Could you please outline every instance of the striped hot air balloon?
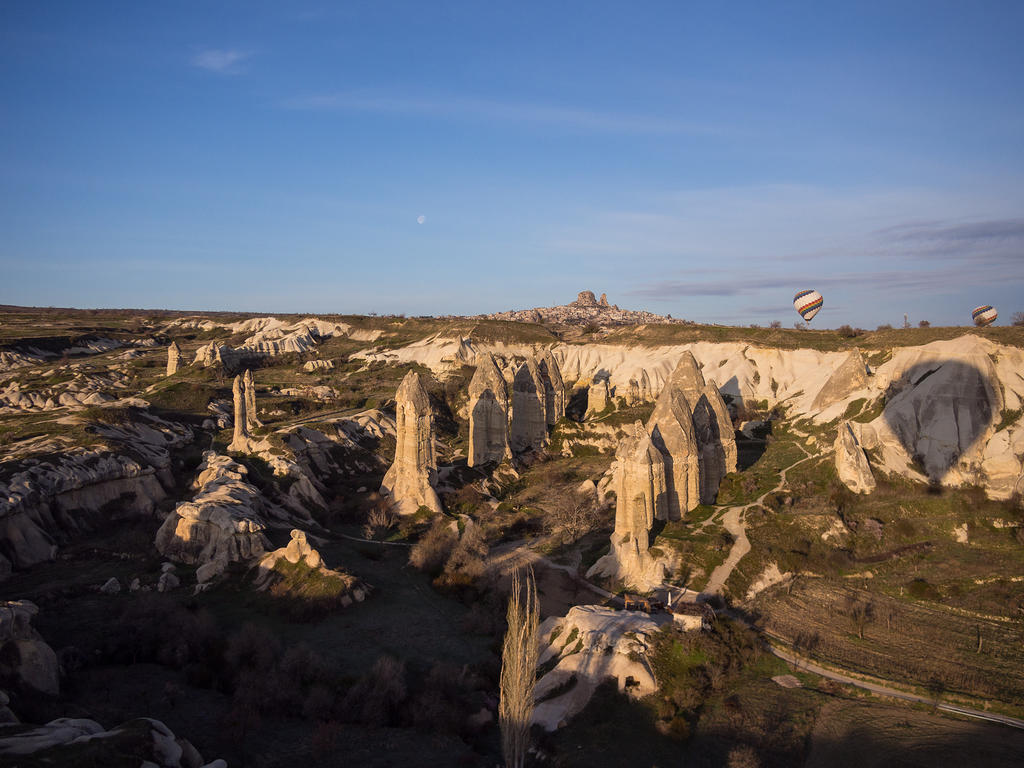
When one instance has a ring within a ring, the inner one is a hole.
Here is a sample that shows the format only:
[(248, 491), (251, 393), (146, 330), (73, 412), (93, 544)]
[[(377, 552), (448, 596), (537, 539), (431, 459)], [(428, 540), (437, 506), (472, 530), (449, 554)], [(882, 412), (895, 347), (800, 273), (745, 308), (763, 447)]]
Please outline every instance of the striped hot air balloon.
[(797, 293), (794, 298), (794, 306), (796, 310), (806, 322), (812, 320), (820, 310), (823, 305), (823, 298), (820, 293), (814, 290), (804, 290)]
[(972, 317), (975, 324), (980, 327), (984, 327), (992, 324), (997, 319), (998, 315), (996, 309), (990, 305), (984, 305), (975, 308), (972, 312)]

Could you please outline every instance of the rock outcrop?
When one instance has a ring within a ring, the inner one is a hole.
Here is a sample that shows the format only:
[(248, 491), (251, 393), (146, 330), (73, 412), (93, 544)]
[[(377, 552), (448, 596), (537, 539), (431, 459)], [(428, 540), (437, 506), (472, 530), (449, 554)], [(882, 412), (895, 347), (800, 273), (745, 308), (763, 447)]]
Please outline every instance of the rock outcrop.
[(573, 606), (564, 617), (552, 616), (545, 620), (539, 628), (541, 643), (538, 667), (545, 668), (556, 662), (552, 668), (538, 680), (533, 693), (537, 702), (531, 720), (549, 732), (556, 730), (584, 708), (597, 688), (607, 679), (615, 678), (619, 691), (638, 699), (657, 691), (657, 682), (645, 657), (650, 647), (650, 638), (663, 624), (672, 621), (669, 614), (647, 614), (592, 605)]
[(233, 401), (233, 438), (228, 447), (228, 451), (239, 452), (249, 452), (251, 438), (249, 432), (245, 388), (242, 376), (235, 376), (232, 387)]
[(636, 378), (631, 378), (629, 381), (625, 396), (625, 404), (628, 406), (633, 406), (641, 402), (640, 395), (640, 390), (639, 383)]
[(396, 418), (397, 440), (395, 459), (385, 476), (381, 486), (381, 493), (391, 497), (395, 510), (400, 514), (414, 514), (422, 505), (436, 512), (441, 512), (441, 504), (434, 487), (436, 480), (436, 461), (433, 442), (433, 417), (429, 397), (423, 386), (418, 373), (409, 371), (396, 392)]
[(313, 373), (319, 371), (326, 371), (333, 370), (335, 366), (332, 360), (309, 360), (303, 366), (303, 370), (308, 373)]
[(664, 518), (670, 520), (680, 520), (700, 503), (700, 450), (696, 439), (691, 406), (681, 390), (670, 384), (663, 389), (656, 403), (655, 408), (646, 426), (651, 436), (652, 441), (663, 457), (666, 479), (666, 503), (664, 507)]
[(206, 453), (193, 487), (198, 491), (191, 501), (180, 502), (158, 530), (155, 542), (157, 550), (165, 557), (178, 562), (202, 565), (215, 562), (210, 575), (222, 571), (229, 562), (243, 562), (261, 556), (269, 546), (264, 533), (269, 518), (282, 516), (271, 508), (258, 489), (247, 481), (248, 470), (236, 461), (211, 451)]
[(256, 401), (256, 388), (254, 378), (250, 369), (246, 369), (243, 376), (243, 385), (245, 400), (246, 425), (249, 430), (263, 426), (258, 416)]
[(0, 726), (0, 760), (13, 765), (137, 765), (146, 768), (227, 768), (227, 763), (221, 759), (206, 763), (193, 745), (185, 739), (176, 736), (163, 722), (149, 718), (136, 718), (107, 731), (96, 721), (85, 719), (59, 718), (43, 725), (31, 726), (16, 724)]
[(39, 610), (35, 604), (26, 600), (0, 602), (0, 674), (20, 688), (53, 696), (59, 694), (59, 666), (56, 653), (42, 638), (32, 625), (32, 620)]
[(565, 385), (558, 363), (550, 351), (546, 351), (538, 365), (538, 369), (544, 386), (547, 424), (552, 426), (565, 416), (566, 398)]
[[(149, 515), (167, 494), (159, 478), (164, 473), (161, 464), (148, 466), (135, 459), (101, 450), (81, 450), (63, 453), (52, 459), (32, 461), (32, 465), (14, 474), (5, 482), (0, 480), (0, 579), (5, 578), (11, 567), (24, 568), (55, 557), (58, 542), (115, 519)], [(168, 461), (165, 448), (159, 461)], [(142, 452), (142, 444), (138, 443), (137, 454)]]
[(519, 366), (513, 379), (512, 412), (510, 427), (510, 447), (515, 454), (533, 450), (538, 451), (543, 450), (548, 441), (545, 388), (536, 365), (531, 358)]
[(174, 375), (178, 370), (180, 364), (181, 354), (181, 350), (177, 343), (172, 341), (168, 348), (168, 354), (166, 374), (168, 376)]
[(311, 547), (304, 532), (298, 529), (293, 529), (290, 534), (290, 541), (286, 546), (269, 552), (262, 557), (257, 565), (254, 585), (257, 590), (266, 590), (281, 580), (281, 564), (301, 565), (315, 573), (321, 585), (330, 584), (329, 591), (321, 588), (320, 592), (331, 591), (331, 599), (338, 601), (342, 607), (347, 607), (353, 603), (363, 601), (371, 587), (345, 572), (333, 570), (328, 567), (317, 550)]
[(499, 463), (511, 455), (509, 444), (509, 406), (507, 384), (490, 353), (477, 357), (478, 365), (469, 385), (469, 448), (468, 465), (472, 467), (488, 463)]
[(608, 406), (610, 397), (610, 392), (607, 378), (603, 378), (592, 381), (588, 390), (586, 417), (589, 417), (604, 412)]
[(727, 474), (737, 470), (738, 451), (735, 440), (735, 435), (727, 408), (715, 382), (711, 381), (704, 386), (694, 406), (693, 419), (695, 430), (695, 435), (700, 452), (701, 503), (711, 504), (715, 501), (722, 478)]
[(852, 394), (868, 386), (867, 369), (865, 362), (859, 350), (851, 350), (840, 366), (833, 372), (817, 394), (811, 406), (812, 410), (821, 410), (835, 403), (845, 400)]
[(638, 421), (632, 426), (632, 434), (622, 440), (616, 453), (616, 506), (615, 527), (611, 537), (611, 548), (609, 554), (599, 559), (587, 574), (621, 579), (628, 585), (647, 590), (664, 579), (664, 567), (649, 555), (649, 533), (655, 519), (664, 519), (667, 493), (664, 462), (661, 453), (654, 445), (642, 423)]
[(867, 457), (852, 427), (850, 422), (843, 422), (840, 426), (834, 445), (836, 470), (839, 478), (852, 492), (865, 494), (870, 493), (875, 489), (876, 485)]

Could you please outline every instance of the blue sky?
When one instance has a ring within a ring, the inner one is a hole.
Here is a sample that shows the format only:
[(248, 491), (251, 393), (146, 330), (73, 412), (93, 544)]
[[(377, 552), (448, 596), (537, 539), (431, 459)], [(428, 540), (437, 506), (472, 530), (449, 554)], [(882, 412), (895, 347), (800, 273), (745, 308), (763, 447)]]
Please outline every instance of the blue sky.
[(99, 3), (6, 1), (0, 10), (0, 303), (295, 312), (476, 313), (566, 303), (581, 289), (606, 292), (614, 303), (701, 321), (743, 324), (796, 321), (791, 295), (806, 286), (821, 290), (827, 301), (814, 325), (916, 322), (967, 324), (972, 306), (994, 303), (1004, 324), (1024, 300), (1024, 2), (709, 3), (251, 2)]

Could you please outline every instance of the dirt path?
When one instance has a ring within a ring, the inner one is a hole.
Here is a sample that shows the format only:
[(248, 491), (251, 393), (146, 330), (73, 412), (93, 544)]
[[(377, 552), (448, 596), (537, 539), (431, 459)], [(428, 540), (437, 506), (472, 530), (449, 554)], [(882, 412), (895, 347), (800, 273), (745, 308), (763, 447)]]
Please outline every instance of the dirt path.
[(776, 486), (762, 494), (754, 501), (742, 506), (727, 507), (721, 516), (716, 515), (709, 519), (720, 521), (734, 539), (734, 543), (725, 561), (714, 569), (701, 593), (704, 597), (721, 594), (728, 579), (740, 561), (750, 550), (751, 546), (747, 535), (744, 515), (749, 508), (762, 504), (766, 496), (784, 489), (787, 471), (817, 456), (808, 452), (802, 444), (794, 442), (806, 456), (780, 471), (780, 479)]

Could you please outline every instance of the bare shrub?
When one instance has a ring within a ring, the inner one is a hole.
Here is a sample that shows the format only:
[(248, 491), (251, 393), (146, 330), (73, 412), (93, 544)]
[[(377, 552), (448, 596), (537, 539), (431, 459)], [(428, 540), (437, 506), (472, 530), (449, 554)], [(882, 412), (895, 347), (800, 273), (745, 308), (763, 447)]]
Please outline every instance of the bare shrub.
[(236, 676), (240, 676), (245, 672), (264, 672), (271, 669), (279, 655), (280, 645), (277, 637), (264, 627), (252, 623), (248, 623), (230, 637), (224, 656), (227, 667), (234, 672)]
[(1024, 312), (1015, 312), (1012, 316), (1011, 321), (1012, 326), (1024, 326)]
[(770, 326), (771, 329), (781, 329), (782, 327), (782, 322), (777, 320), (773, 320), (775, 321), (771, 321)]
[(918, 324), (919, 329), (920, 328), (926, 328), (930, 327), (930, 322), (926, 320), (921, 320)]
[(432, 576), (436, 576), (441, 570), (451, 553), (457, 542), (456, 535), (451, 529), (451, 520), (442, 516), (436, 519), (425, 535), (411, 548), (409, 562), (414, 567)]
[(484, 575), (485, 569), (484, 558), (488, 555), (489, 548), (485, 540), (480, 526), (470, 521), (466, 525), (462, 535), (449, 556), (440, 579), (446, 585), (471, 585)]
[(386, 500), (382, 499), (380, 503), (373, 505), (368, 512), (366, 521), (362, 530), (364, 538), (368, 539), (383, 540), (387, 534), (398, 522), (398, 517)]
[(761, 761), (755, 749), (749, 745), (736, 745), (730, 751), (727, 760), (727, 768), (761, 768)]
[(528, 571), (523, 586), (517, 569), (513, 574), (511, 593), (509, 599), (507, 617), (508, 629), (504, 638), (500, 682), (499, 722), (502, 736), (502, 746), (507, 768), (523, 768), (529, 743), (530, 722), (534, 706), (534, 692), (539, 645), (539, 606), (533, 570)]
[(407, 694), (404, 663), (390, 656), (380, 656), (369, 671), (346, 693), (343, 706), (347, 719), (367, 725), (381, 727), (393, 724), (397, 716), (398, 708), (406, 698)]

